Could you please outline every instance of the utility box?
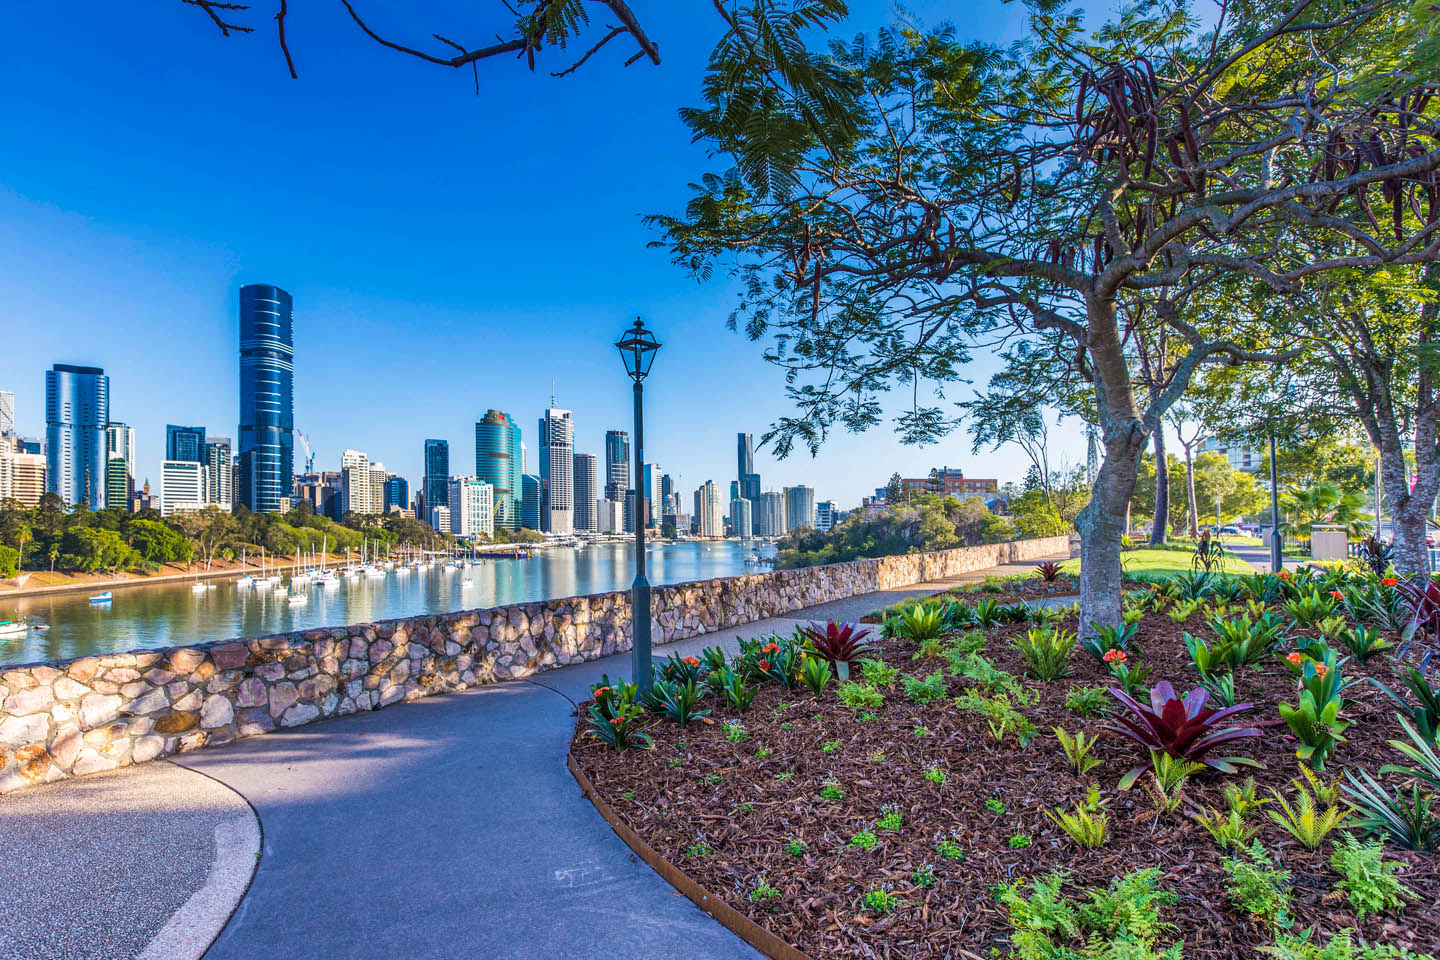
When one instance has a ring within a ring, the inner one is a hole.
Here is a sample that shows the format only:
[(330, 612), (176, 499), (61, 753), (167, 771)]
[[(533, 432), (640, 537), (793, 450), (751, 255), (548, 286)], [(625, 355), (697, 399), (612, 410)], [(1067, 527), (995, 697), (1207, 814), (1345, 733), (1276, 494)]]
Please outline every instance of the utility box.
[(1347, 558), (1348, 534), (1345, 527), (1340, 525), (1311, 525), (1311, 559), (1316, 560), (1343, 560)]
[(1081, 557), (1081, 538), (1077, 536), (1070, 536), (1068, 544), (1070, 558)]

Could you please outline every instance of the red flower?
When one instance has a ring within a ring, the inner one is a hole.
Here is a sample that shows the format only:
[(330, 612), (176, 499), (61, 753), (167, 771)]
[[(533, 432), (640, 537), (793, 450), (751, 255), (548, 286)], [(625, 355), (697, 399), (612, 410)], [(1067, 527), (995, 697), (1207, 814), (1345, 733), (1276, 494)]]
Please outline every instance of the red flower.
[(692, 667), (698, 667), (700, 662), (695, 656), (688, 656), (683, 658), (682, 662)]
[(610, 688), (607, 686), (601, 686), (603, 687), (596, 688), (593, 693), (594, 699), (599, 700), (606, 694), (609, 692)]
[(1117, 649), (1111, 649), (1104, 654), (1103, 661), (1107, 663), (1111, 663), (1118, 662), (1124, 664), (1128, 657), (1124, 651)]
[(1282, 579), (1287, 581), (1291, 579), (1291, 573), (1286, 570), (1282, 570), (1278, 572), (1277, 576)]
[(763, 672), (768, 672), (772, 666), (768, 660), (762, 659), (758, 661), (758, 668)]
[(1317, 677), (1324, 678), (1328, 670), (1328, 666), (1322, 662), (1317, 662), (1315, 665), (1315, 672)]
[(771, 642), (762, 648), (762, 653), (773, 653), (778, 652), (779, 649), (777, 644)]
[(612, 717), (609, 722), (613, 726), (619, 726), (624, 722), (624, 718), (618, 716), (616, 717)]
[(1391, 577), (1386, 577), (1380, 581), (1383, 586), (1390, 587), (1395, 587), (1398, 583), (1397, 578)]
[(1333, 590), (1328, 594), (1333, 598), (1339, 600), (1343, 600), (1345, 595), (1341, 591), (1337, 590)]
[(1286, 658), (1287, 662), (1298, 667), (1303, 662), (1304, 658), (1299, 652), (1291, 652)]

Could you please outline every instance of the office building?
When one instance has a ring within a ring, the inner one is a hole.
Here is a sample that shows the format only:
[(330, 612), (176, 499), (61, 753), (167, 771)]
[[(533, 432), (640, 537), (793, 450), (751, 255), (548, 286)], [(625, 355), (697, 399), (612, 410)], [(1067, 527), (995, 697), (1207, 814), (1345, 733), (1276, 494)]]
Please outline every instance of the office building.
[(742, 480), (748, 474), (754, 473), (752, 435), (748, 433), (738, 433), (737, 438), (737, 480)]
[(1205, 439), (1200, 449), (1202, 453), (1215, 453), (1226, 458), (1233, 469), (1251, 473), (1259, 472), (1262, 468), (1268, 469), (1268, 454), (1261, 450), (1248, 448), (1241, 444), (1234, 444), (1213, 436)]
[(759, 474), (751, 472), (742, 475), (740, 479), (740, 495), (746, 499), (757, 501), (761, 494), (761, 479)]
[(592, 454), (576, 453), (573, 459), (574, 511), (573, 524), (575, 532), (598, 532), (598, 521), (596, 516), (597, 490), (597, 457)]
[(619, 501), (604, 499), (597, 501), (596, 508), (597, 533), (619, 534), (624, 532), (624, 505)]
[(281, 498), (291, 498), (294, 470), (293, 353), (293, 305), (290, 293), (271, 285), (246, 285), (239, 290), (239, 425), (235, 498), (254, 513), (279, 512)]
[(166, 454), (165, 459), (198, 462), (204, 462), (204, 449), (206, 441), (206, 429), (202, 426), (188, 426), (166, 425)]
[(441, 505), (430, 508), (430, 526), (437, 531), (448, 533), (451, 529), (452, 521), (449, 506)]
[(701, 537), (724, 537), (723, 504), (721, 489), (713, 480), (707, 480), (696, 492), (696, 514), (699, 520), (699, 528), (698, 532)]
[(741, 497), (741, 485), (739, 481), (733, 480), (729, 482), (729, 499), (733, 500)]
[(623, 501), (625, 491), (630, 489), (630, 445), (627, 432), (622, 430), (607, 430), (605, 437), (605, 498), (617, 501)]
[(839, 513), (835, 500), (816, 502), (816, 529), (822, 532), (827, 532), (832, 529), (838, 521)]
[(344, 450), (341, 459), (341, 514), (352, 513), (363, 515), (376, 515), (383, 512), (383, 479), (379, 489), (375, 489), (373, 482), (374, 475), (367, 454), (353, 450)]
[(540, 506), (541, 530), (565, 537), (573, 532), (574, 489), (573, 484), (573, 421), (571, 411), (554, 408), (552, 396), (552, 405), (539, 420), (541, 497)]
[(762, 493), (757, 502), (757, 509), (753, 516), (753, 529), (756, 536), (769, 537), (781, 537), (787, 532), (784, 521), (784, 499), (782, 494), (773, 491)]
[(408, 482), (402, 477), (398, 475), (389, 475), (386, 480), (384, 490), (384, 512), (388, 514), (393, 511), (402, 512), (410, 508), (410, 496)]
[(192, 460), (164, 460), (162, 464), (160, 507), (162, 515), (167, 517), (200, 510), (206, 506), (206, 493), (208, 486), (208, 470), (205, 464)]
[(535, 531), (539, 530), (541, 522), (541, 478), (536, 474), (522, 474), (521, 523), (522, 527)]
[(933, 493), (945, 496), (954, 496), (961, 499), (974, 495), (998, 492), (998, 480), (991, 478), (986, 479), (968, 478), (964, 476), (962, 471), (944, 467), (932, 470), (932, 476), (924, 478), (902, 478), (902, 490), (917, 493)]
[(205, 440), (203, 448), (204, 462), (207, 468), (207, 481), (206, 502), (227, 511), (231, 509), (234, 501), (233, 490), (234, 469), (231, 442), (228, 437), (210, 437)]
[(799, 485), (784, 488), (785, 526), (786, 532), (803, 527), (814, 528), (816, 524), (815, 495), (814, 489), (806, 485)]
[(10, 498), (19, 501), (24, 508), (36, 507), (46, 490), (47, 459), (43, 454), (27, 452), (24, 444), (16, 435), (0, 436), (0, 502)]
[(644, 463), (642, 473), (642, 479), (646, 504), (645, 516), (647, 529), (659, 526), (662, 513), (660, 508), (662, 503), (661, 472), (657, 464), (651, 463)]
[(521, 430), (508, 413), (492, 409), (475, 425), (475, 475), (492, 486), (494, 503), (494, 524), (496, 528), (513, 531), (520, 527), (519, 500), (521, 496), (522, 456)]
[(56, 363), (46, 374), (46, 412), (47, 424), (46, 445), (48, 490), (60, 496), (68, 507), (83, 504), (95, 511), (105, 506), (106, 452), (105, 424), (109, 423), (109, 379), (100, 368)]
[(8, 437), (16, 433), (15, 416), (15, 404), (13, 391), (0, 391), (0, 438)]
[(134, 492), (134, 429), (123, 423), (111, 422), (105, 427), (107, 465), (106, 470), (106, 506), (129, 511)]
[(730, 504), (731, 528), (732, 536), (747, 539), (753, 537), (752, 514), (752, 502), (743, 498), (735, 498)]
[(494, 532), (494, 487), (476, 477), (455, 477), (450, 482), (449, 495), (450, 532), (461, 538), (470, 539), (482, 536), (489, 538)]
[(424, 471), (421, 492), (426, 510), (430, 510), (438, 506), (448, 506), (448, 488), (450, 473), (448, 441), (440, 439), (427, 439), (424, 443)]
[(152, 493), (148, 478), (144, 482), (142, 488), (138, 489), (132, 496), (130, 509), (130, 513), (138, 513), (144, 510), (152, 510), (158, 513), (161, 507), (160, 498)]

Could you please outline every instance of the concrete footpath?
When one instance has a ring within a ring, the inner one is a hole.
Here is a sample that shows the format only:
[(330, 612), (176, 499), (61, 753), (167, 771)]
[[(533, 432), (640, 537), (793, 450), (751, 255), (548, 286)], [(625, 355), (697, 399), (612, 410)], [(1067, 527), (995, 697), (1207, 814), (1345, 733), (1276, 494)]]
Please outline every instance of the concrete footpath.
[[(757, 957), (757, 953), (685, 899), (633, 855), (583, 797), (565, 765), (576, 705), (600, 674), (629, 675), (629, 653), (540, 674), (531, 680), (479, 687), (67, 782), (0, 796), (0, 959), (81, 958), (172, 960), (324, 956), (328, 958), (594, 958), (659, 956), (679, 949), (690, 959)], [(813, 619), (852, 620), (898, 599), (1034, 567), (1029, 563), (835, 602), (657, 648), (657, 657), (774, 633)]]

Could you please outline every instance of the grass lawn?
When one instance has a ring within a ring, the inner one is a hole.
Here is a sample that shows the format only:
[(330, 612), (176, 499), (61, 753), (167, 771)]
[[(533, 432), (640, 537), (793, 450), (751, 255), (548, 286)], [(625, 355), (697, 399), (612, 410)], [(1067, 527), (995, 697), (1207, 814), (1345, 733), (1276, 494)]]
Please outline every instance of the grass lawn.
[[(1166, 572), (1173, 573), (1188, 572), (1191, 568), (1192, 554), (1182, 551), (1158, 549), (1137, 549), (1122, 553), (1122, 563), (1125, 570), (1133, 572)], [(1225, 556), (1220, 571), (1246, 574), (1255, 572), (1255, 568), (1247, 562), (1232, 556)], [(1074, 558), (1061, 563), (1062, 572), (1074, 575), (1080, 571), (1080, 558)]]

